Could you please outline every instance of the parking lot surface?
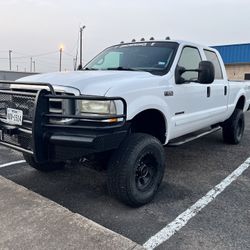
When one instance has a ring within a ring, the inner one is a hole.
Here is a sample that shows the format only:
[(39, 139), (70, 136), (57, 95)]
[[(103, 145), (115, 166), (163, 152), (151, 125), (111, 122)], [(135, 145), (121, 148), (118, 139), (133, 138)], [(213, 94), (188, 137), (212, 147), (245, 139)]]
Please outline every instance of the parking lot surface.
[[(149, 204), (140, 208), (130, 208), (109, 197), (106, 186), (106, 172), (98, 172), (79, 165), (69, 165), (63, 170), (50, 173), (41, 173), (30, 167), (25, 163), (0, 168), (0, 175), (52, 200), (74, 212), (78, 213), (142, 245), (150, 238), (171, 222), (240, 166), (250, 155), (250, 111), (246, 116), (246, 125), (245, 132), (242, 142), (238, 145), (228, 145), (223, 143), (220, 131), (179, 147), (165, 149), (167, 158), (165, 175), (163, 183), (155, 199)], [(250, 170), (249, 168), (210, 203), (205, 207), (182, 228), (166, 241), (161, 244), (157, 249), (250, 249), (250, 236), (249, 232), (250, 224)], [(21, 154), (0, 146), (0, 164), (22, 160)]]

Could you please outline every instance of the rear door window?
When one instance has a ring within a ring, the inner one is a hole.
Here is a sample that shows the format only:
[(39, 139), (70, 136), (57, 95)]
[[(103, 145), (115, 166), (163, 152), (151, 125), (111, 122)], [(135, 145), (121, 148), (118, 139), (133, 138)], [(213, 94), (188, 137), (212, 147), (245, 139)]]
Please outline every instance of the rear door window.
[(215, 79), (223, 79), (222, 71), (220, 63), (217, 56), (215, 52), (208, 50), (204, 50), (204, 52), (208, 61), (211, 61), (213, 63), (215, 70)]

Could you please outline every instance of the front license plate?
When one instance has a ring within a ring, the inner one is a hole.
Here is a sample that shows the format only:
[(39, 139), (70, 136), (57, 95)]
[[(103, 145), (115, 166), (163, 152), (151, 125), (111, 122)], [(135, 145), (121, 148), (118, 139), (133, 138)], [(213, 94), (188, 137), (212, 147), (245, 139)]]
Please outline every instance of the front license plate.
[(7, 123), (14, 125), (22, 125), (23, 117), (23, 112), (24, 111), (15, 109), (7, 108)]

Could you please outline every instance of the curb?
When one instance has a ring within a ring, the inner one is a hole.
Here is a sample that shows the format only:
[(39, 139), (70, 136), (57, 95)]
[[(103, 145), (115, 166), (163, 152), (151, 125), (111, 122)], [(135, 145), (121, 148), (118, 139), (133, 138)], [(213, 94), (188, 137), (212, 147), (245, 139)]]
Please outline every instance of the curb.
[(0, 249), (74, 249), (97, 250), (101, 249), (118, 250), (141, 250), (145, 248), (130, 240), (76, 213), (72, 212), (58, 204), (15, 183), (0, 176), (0, 219), (1, 223), (0, 236)]

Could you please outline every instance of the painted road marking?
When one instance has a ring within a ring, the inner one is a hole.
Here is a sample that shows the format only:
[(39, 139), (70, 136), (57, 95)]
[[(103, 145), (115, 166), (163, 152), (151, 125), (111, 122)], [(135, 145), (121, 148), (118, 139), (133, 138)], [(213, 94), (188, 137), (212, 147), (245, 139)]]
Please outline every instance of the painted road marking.
[(153, 249), (169, 239), (171, 237), (183, 227), (185, 226), (190, 219), (196, 215), (205, 207), (217, 197), (227, 187), (240, 176), (243, 172), (249, 168), (250, 164), (250, 157), (234, 171), (221, 182), (212, 189), (204, 196), (184, 212), (181, 214), (173, 221), (160, 231), (153, 236), (142, 246), (149, 250)]
[(9, 166), (19, 164), (26, 162), (25, 160), (18, 160), (20, 161), (15, 161), (0, 165), (0, 168), (8, 167)]

